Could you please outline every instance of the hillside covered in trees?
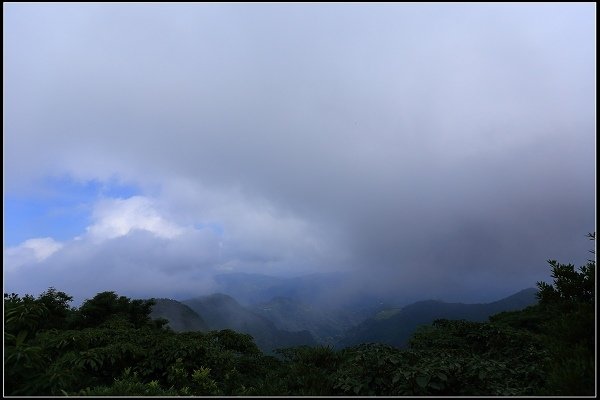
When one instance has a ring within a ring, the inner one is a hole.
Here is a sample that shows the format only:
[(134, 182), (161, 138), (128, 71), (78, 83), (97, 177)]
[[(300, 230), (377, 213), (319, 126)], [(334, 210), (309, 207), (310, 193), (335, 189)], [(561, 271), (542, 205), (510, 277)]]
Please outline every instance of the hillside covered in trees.
[(340, 348), (370, 342), (382, 343), (401, 348), (407, 347), (409, 341), (419, 326), (430, 324), (439, 319), (463, 320), (481, 322), (486, 321), (490, 316), (499, 312), (520, 310), (537, 303), (536, 295), (537, 290), (530, 288), (498, 301), (485, 304), (474, 304), (452, 303), (431, 300), (417, 302), (401, 308), (383, 310), (376, 314), (374, 318), (370, 318), (347, 331), (344, 336), (336, 345)]
[[(492, 316), (486, 322), (440, 319), (417, 330), (404, 349), (376, 343), (361, 344), (340, 350), (321, 346), (302, 346), (276, 350), (273, 356), (262, 353), (251, 336), (227, 329), (218, 331), (175, 332), (164, 319), (152, 319), (153, 300), (135, 300), (110, 292), (99, 293), (76, 308), (69, 306), (71, 296), (52, 287), (37, 297), (4, 294), (5, 352), (4, 367), (4, 395), (291, 395), (488, 395), (593, 395), (595, 391), (595, 260), (577, 269), (572, 265), (550, 260), (553, 283), (538, 282), (538, 304), (519, 311), (503, 312)], [(161, 300), (162, 307), (174, 306)]]

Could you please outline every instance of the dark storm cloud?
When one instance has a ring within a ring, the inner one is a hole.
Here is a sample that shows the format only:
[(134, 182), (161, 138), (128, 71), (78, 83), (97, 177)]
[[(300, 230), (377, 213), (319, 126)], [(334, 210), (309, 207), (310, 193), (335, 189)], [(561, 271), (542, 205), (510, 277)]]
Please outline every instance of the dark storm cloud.
[[(159, 188), (155, 193), (174, 217), (193, 223), (208, 218), (239, 234), (234, 247), (256, 263), (287, 260), (287, 270), (314, 270), (329, 264), (354, 270), (380, 288), (435, 292), (450, 297), (474, 288), (526, 287), (549, 274), (543, 260), (550, 258), (581, 261), (587, 257), (585, 233), (594, 229), (595, 87), (595, 6), (590, 4), (502, 5), (498, 4), (278, 5), (25, 5), (5, 6), (5, 174), (7, 190), (19, 190), (44, 174), (67, 173), (82, 180), (115, 176), (147, 188)], [(268, 254), (272, 241), (282, 250), (289, 239), (292, 250)], [(294, 245), (304, 232), (314, 243)], [(288, 236), (280, 234), (290, 227), (301, 227)]]

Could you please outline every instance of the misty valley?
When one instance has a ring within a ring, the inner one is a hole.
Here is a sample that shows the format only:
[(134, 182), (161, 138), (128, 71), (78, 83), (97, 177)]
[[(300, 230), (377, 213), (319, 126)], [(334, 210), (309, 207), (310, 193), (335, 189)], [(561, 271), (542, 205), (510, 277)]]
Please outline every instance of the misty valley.
[[(365, 295), (361, 296), (350, 304), (344, 303), (332, 304), (325, 300), (327, 287), (319, 288), (318, 281), (327, 280), (327, 276), (316, 274), (298, 279), (279, 279), (263, 275), (238, 273), (217, 276), (226, 292), (177, 301), (170, 299), (155, 299), (150, 318), (165, 318), (170, 328), (177, 332), (192, 331), (204, 331), (228, 329), (251, 335), (257, 345), (263, 352), (272, 353), (275, 349), (302, 345), (311, 346), (319, 345), (340, 348), (371, 342), (378, 342), (401, 348), (406, 347), (410, 338), (418, 326), (431, 323), (437, 319), (463, 319), (471, 321), (485, 321), (491, 315), (505, 311), (516, 311), (537, 303), (536, 289), (530, 288), (493, 303), (483, 304), (446, 303), (441, 301), (421, 301), (401, 307), (392, 307), (393, 301)], [(252, 297), (243, 295), (246, 287), (253, 287)], [(242, 305), (239, 300), (240, 296), (246, 300)]]
[(549, 260), (554, 283), (537, 282), (537, 288), (529, 288), (497, 301), (477, 304), (453, 303), (427, 299), (401, 306), (375, 296), (358, 295), (350, 301), (326, 301), (332, 276), (318, 274), (288, 279), (256, 274), (223, 274), (217, 277), (222, 292), (178, 301), (164, 298), (134, 300), (111, 291), (99, 293), (75, 307), (69, 305), (73, 297), (52, 287), (38, 296), (5, 294), (5, 393), (9, 395), (124, 395), (128, 396), (175, 395), (281, 395), (285, 396), (338, 395), (427, 395), (592, 395), (595, 389), (595, 260), (579, 268)]

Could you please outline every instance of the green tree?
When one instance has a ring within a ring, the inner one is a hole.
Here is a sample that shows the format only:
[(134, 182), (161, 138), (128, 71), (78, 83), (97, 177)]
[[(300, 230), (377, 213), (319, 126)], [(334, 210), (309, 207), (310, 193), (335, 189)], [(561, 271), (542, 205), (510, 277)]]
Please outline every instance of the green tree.
[[(544, 394), (555, 395), (590, 395), (594, 393), (595, 371), (595, 332), (596, 328), (595, 313), (595, 260), (590, 260), (583, 266), (576, 270), (573, 264), (562, 264), (550, 259), (552, 270), (553, 283), (538, 282), (540, 303), (540, 311), (548, 316), (542, 326), (552, 357), (550, 365)], [(595, 241), (595, 232), (587, 235), (590, 240)]]
[(48, 311), (46, 318), (41, 324), (40, 329), (58, 329), (63, 328), (71, 322), (71, 318), (75, 310), (68, 305), (72, 300), (74, 298), (61, 291), (57, 291), (54, 287), (51, 287), (47, 290), (38, 296), (37, 301), (45, 306)]
[[(553, 285), (545, 282), (538, 282), (537, 285), (539, 289), (538, 296), (541, 304), (546, 305), (570, 306), (578, 304), (593, 304), (595, 297), (595, 260), (590, 260), (577, 271), (573, 264), (562, 264), (554, 260), (547, 260), (552, 268)], [(587, 234), (590, 240), (595, 240), (595, 232)]]
[(152, 306), (155, 304), (154, 300), (132, 300), (125, 296), (119, 296), (113, 291), (105, 291), (98, 294), (91, 299), (86, 300), (79, 309), (79, 313), (82, 325), (90, 327), (99, 325), (111, 318), (120, 317), (131, 323), (136, 327), (140, 327), (152, 323), (150, 316), (152, 310)]

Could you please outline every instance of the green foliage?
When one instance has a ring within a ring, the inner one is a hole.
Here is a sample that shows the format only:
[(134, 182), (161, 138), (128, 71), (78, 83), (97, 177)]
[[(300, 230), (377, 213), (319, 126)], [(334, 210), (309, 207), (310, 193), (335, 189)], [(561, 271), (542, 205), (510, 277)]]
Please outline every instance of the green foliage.
[(183, 362), (182, 358), (178, 358), (175, 363), (168, 367), (167, 372), (167, 381), (174, 387), (178, 387), (181, 395), (195, 395), (199, 396), (212, 395), (219, 395), (219, 389), (215, 380), (211, 379), (210, 375), (211, 369), (203, 366), (198, 369), (194, 369), (191, 374), (188, 373), (186, 367)]
[(214, 342), (223, 347), (239, 354), (259, 354), (260, 351), (249, 334), (241, 334), (229, 329), (225, 329), (223, 330), (210, 333), (209, 336)]
[(544, 331), (544, 324), (552, 315), (544, 308), (537, 306), (531, 306), (519, 311), (502, 312), (492, 316), (488, 319), (496, 325), (507, 327), (511, 327), (518, 330), (523, 330), (539, 334)]
[(93, 388), (88, 388), (82, 389), (75, 395), (84, 396), (175, 396), (179, 394), (177, 391), (171, 388), (167, 389), (161, 387), (160, 383), (156, 380), (145, 383), (141, 382), (136, 372), (132, 373), (129, 367), (123, 373), (122, 377), (116, 378), (110, 386), (97, 386)]
[(47, 291), (43, 293), (37, 298), (38, 302), (44, 305), (49, 312), (40, 329), (60, 329), (65, 327), (63, 326), (70, 324), (74, 310), (69, 305), (73, 298), (65, 293), (57, 290), (51, 286)]
[(589, 262), (585, 265), (580, 267), (578, 272), (573, 264), (562, 264), (554, 260), (547, 260), (552, 267), (552, 276), (555, 282), (551, 285), (544, 282), (538, 282), (540, 303), (544, 304), (569, 305), (580, 303), (593, 303), (595, 296), (595, 262)]
[(411, 362), (404, 357), (409, 354), (388, 345), (376, 344), (365, 344), (346, 349), (341, 351), (342, 361), (339, 368), (334, 377), (334, 388), (344, 395), (397, 395), (393, 381), (394, 373), (398, 371), (398, 366), (403, 363), (406, 364)]
[(114, 292), (108, 291), (99, 293), (93, 298), (85, 301), (82, 305), (79, 310), (80, 319), (83, 326), (97, 326), (111, 318), (118, 316), (124, 317), (136, 327), (140, 327), (147, 324), (151, 323), (150, 314), (154, 300), (132, 300), (124, 296), (119, 296)]
[(26, 332), (33, 336), (40, 326), (46, 320), (49, 311), (45, 304), (35, 300), (30, 296), (26, 296), (22, 299), (15, 295), (11, 297), (5, 294), (5, 309), (4, 320), (6, 333), (18, 334), (21, 332)]
[[(548, 379), (543, 390), (543, 394), (562, 395), (590, 395), (594, 393), (595, 367), (595, 332), (596, 326), (595, 315), (595, 260), (590, 260), (576, 271), (572, 264), (562, 264), (550, 259), (552, 270), (553, 283), (538, 282), (540, 302), (539, 312), (543, 314), (545, 318), (541, 325), (541, 330), (548, 348), (551, 349), (552, 358), (548, 368)], [(595, 240), (595, 232), (587, 235), (590, 240)]]
[[(578, 272), (573, 264), (562, 264), (554, 260), (547, 260), (552, 268), (552, 277), (554, 281), (552, 285), (544, 282), (538, 282), (540, 303), (544, 305), (558, 306), (567, 307), (581, 303), (588, 304), (593, 304), (595, 297), (595, 260), (589, 260), (585, 265), (580, 267)], [(587, 235), (590, 240), (595, 240), (595, 232)]]
[[(445, 390), (440, 394), (463, 395), (528, 395), (536, 392), (544, 380), (543, 368), (548, 359), (548, 353), (540, 339), (530, 332), (492, 323), (482, 323), (459, 321), (438, 320), (430, 327), (423, 327), (411, 340), (411, 348), (425, 354), (425, 359), (430, 358), (430, 367), (437, 368), (441, 365), (455, 365), (457, 362), (460, 367), (451, 373), (442, 371), (445, 375), (454, 377), (454, 384), (450, 385), (451, 381), (438, 384)], [(446, 354), (451, 363), (437, 362), (440, 358), (436, 356), (435, 352)], [(433, 354), (429, 358), (426, 354)]]
[(283, 360), (283, 370), (285, 373), (279, 379), (283, 380), (289, 394), (311, 396), (327, 395), (331, 393), (333, 389), (333, 375), (336, 371), (339, 365), (340, 357), (331, 347), (327, 346), (307, 347), (309, 346), (299, 346), (294, 348), (280, 349), (275, 351)]
[(548, 376), (545, 387), (543, 389), (542, 394), (550, 395), (569, 396), (589, 396), (594, 394), (596, 377), (593, 353), (590, 355), (590, 350), (587, 346), (577, 345), (568, 349), (568, 351), (560, 350), (557, 351), (548, 371)]

